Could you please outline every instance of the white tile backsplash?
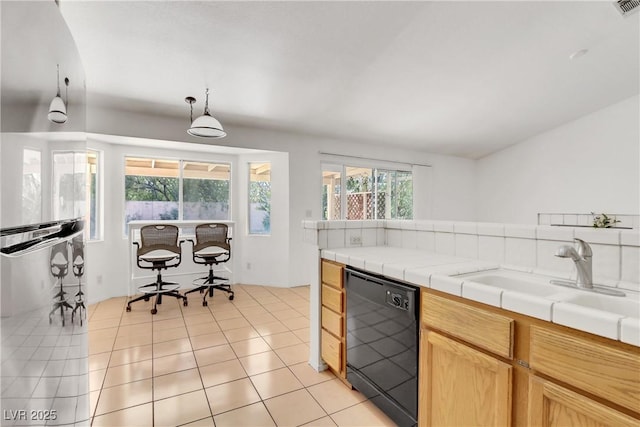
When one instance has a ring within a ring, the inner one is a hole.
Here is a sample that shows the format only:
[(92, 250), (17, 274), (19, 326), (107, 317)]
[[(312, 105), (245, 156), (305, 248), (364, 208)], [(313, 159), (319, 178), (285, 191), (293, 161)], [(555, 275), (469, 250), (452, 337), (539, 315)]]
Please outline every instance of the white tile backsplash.
[(478, 234), (486, 236), (494, 236), (505, 237), (505, 225), (498, 223), (478, 223)]
[(386, 236), (387, 246), (400, 247), (402, 247), (402, 230), (398, 229), (387, 229), (386, 232)]
[[(321, 249), (348, 247), (390, 246), (422, 250), (449, 256), (485, 261), (530, 271), (544, 272), (557, 277), (576, 278), (576, 270), (573, 261), (553, 256), (560, 245), (575, 246), (574, 236), (588, 242), (593, 250), (593, 277), (601, 283), (612, 284), (623, 283), (625, 287), (640, 288), (640, 233), (636, 230), (625, 230), (540, 226), (516, 224), (482, 223), (423, 220), (417, 221), (395, 220), (347, 221), (320, 221), (304, 220), (302, 224), (304, 231), (304, 243), (317, 245)], [(352, 237), (359, 237), (360, 243), (352, 243)]]
[(621, 245), (627, 246), (631, 246), (640, 247), (640, 231), (635, 231), (623, 230), (620, 234), (621, 241)]
[(536, 236), (538, 240), (545, 240), (560, 241), (573, 242), (574, 236), (574, 227), (564, 227), (542, 226), (538, 226), (536, 229)]
[(328, 230), (322, 229), (318, 231), (318, 239), (317, 244), (320, 249), (324, 249), (328, 248)]
[(376, 246), (377, 244), (377, 229), (375, 228), (363, 228), (362, 231), (362, 246)]
[[(621, 247), (616, 245), (611, 245), (591, 244), (593, 255), (592, 259), (593, 273), (593, 277), (596, 278), (620, 280), (620, 273)], [(567, 261), (574, 263), (569, 258)]]
[(409, 229), (403, 229), (402, 231), (401, 229), (402, 239), (402, 247), (404, 248), (415, 249), (417, 248), (417, 231)]
[(454, 232), (457, 234), (472, 234), (477, 235), (478, 231), (477, 223), (473, 222), (457, 222), (455, 223), (454, 224)]
[(537, 251), (536, 240), (530, 239), (506, 237), (505, 240), (505, 264), (535, 268), (537, 264)]
[(537, 240), (537, 268), (540, 269), (550, 271), (556, 271), (564, 273), (575, 271), (574, 262), (569, 258), (560, 258), (555, 256), (555, 253), (558, 247), (564, 245), (569, 244), (568, 242), (547, 240)]
[(613, 229), (584, 228), (583, 228), (575, 228), (575, 238), (581, 239), (590, 244), (594, 244), (597, 243), (601, 244), (618, 245), (620, 244), (620, 231)]
[(329, 248), (338, 248), (345, 247), (345, 229), (331, 229), (331, 227), (328, 231), (328, 235), (327, 239)]
[(640, 282), (640, 247), (621, 246), (621, 280), (629, 282)]
[(422, 250), (431, 252), (435, 252), (435, 233), (432, 231), (416, 231), (416, 248)]
[(459, 234), (455, 233), (455, 255), (460, 257), (478, 259), (478, 236), (474, 234)]
[(453, 233), (454, 231), (454, 224), (453, 222), (445, 221), (434, 221), (433, 223), (434, 231), (439, 232), (444, 232)]
[(533, 225), (509, 224), (505, 224), (505, 236), (508, 237), (520, 238), (529, 239), (536, 239), (536, 230), (537, 226)]
[(478, 238), (478, 258), (481, 260), (496, 262), (501, 264), (505, 262), (505, 238), (501, 237), (484, 235), (480, 235)]
[(448, 255), (455, 255), (455, 238), (453, 233), (439, 232), (435, 232), (435, 252), (439, 254)]
[(345, 247), (359, 247), (363, 246), (362, 239), (362, 228), (355, 228), (351, 229), (347, 228), (345, 234)]

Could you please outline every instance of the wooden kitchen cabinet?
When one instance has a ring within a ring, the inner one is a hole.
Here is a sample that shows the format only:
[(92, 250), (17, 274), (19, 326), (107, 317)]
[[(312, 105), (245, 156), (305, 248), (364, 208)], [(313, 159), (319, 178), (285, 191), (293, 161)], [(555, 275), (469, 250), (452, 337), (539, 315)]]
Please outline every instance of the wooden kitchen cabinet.
[(345, 296), (343, 280), (344, 266), (345, 265), (322, 259), (321, 264), (321, 324), (322, 328), (321, 337), (321, 356), (324, 361), (337, 376), (344, 380), (346, 377), (346, 351), (345, 328)]
[(635, 427), (639, 426), (639, 420), (631, 417), (612, 408), (580, 394), (538, 377), (531, 375), (529, 389), (528, 426), (551, 427), (565, 427), (569, 426), (592, 427)]
[(512, 366), (465, 345), (452, 340), (432, 331), (421, 331), (421, 357), (420, 374), (422, 379), (419, 386), (421, 397), (420, 426), (428, 427), (435, 426), (509, 426), (511, 421), (511, 388)]
[(422, 293), (419, 385), (419, 426), (465, 425), (562, 426), (640, 426), (640, 348), (516, 313), (424, 288)]

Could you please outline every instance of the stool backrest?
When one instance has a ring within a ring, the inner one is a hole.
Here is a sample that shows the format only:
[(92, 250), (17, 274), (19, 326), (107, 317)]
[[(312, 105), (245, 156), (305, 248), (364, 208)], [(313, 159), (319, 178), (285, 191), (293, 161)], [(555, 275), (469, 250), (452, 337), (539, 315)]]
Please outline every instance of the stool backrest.
[(137, 251), (137, 255), (139, 256), (155, 250), (165, 250), (180, 254), (180, 248), (178, 245), (179, 227), (173, 225), (157, 224), (142, 226), (140, 230), (141, 238), (141, 244)]
[(207, 247), (217, 246), (230, 252), (231, 249), (228, 237), (228, 225), (220, 223), (207, 223), (198, 225), (195, 229), (196, 237), (196, 243), (194, 247), (194, 252)]

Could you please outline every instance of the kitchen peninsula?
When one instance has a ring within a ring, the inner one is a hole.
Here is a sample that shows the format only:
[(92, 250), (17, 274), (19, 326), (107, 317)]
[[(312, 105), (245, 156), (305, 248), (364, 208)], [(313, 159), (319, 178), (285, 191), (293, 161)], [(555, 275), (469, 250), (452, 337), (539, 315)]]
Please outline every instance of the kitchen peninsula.
[[(419, 425), (474, 423), (497, 425), (547, 424), (554, 412), (556, 421), (578, 419), (584, 424), (599, 422), (605, 425), (635, 425), (640, 413), (637, 396), (640, 391), (639, 311), (637, 268), (626, 254), (637, 250), (640, 239), (637, 231), (603, 230), (498, 224), (433, 221), (331, 221), (329, 222), (304, 222), (306, 241), (320, 249), (323, 283), (326, 265), (334, 269), (349, 266), (420, 287)], [(626, 296), (612, 301), (610, 296), (548, 285), (550, 278), (575, 279), (575, 269), (569, 261), (553, 257), (559, 245), (572, 245), (575, 237), (591, 242), (594, 249), (594, 282), (625, 291)], [(322, 358), (338, 375), (345, 376), (347, 362), (340, 346), (351, 346), (347, 337), (338, 346), (338, 359), (325, 355), (331, 349), (322, 341), (318, 346)], [(322, 315), (317, 325), (322, 337), (335, 338)], [(596, 257), (613, 252), (619, 257), (604, 263)], [(314, 304), (326, 305), (323, 293)], [(617, 270), (608, 264), (617, 263)]]

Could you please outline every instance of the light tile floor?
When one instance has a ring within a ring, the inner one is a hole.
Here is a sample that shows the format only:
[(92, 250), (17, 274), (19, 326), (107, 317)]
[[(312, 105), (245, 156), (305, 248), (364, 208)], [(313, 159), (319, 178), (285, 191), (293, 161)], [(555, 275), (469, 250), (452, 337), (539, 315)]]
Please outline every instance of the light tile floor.
[(113, 298), (88, 307), (91, 414), (93, 426), (275, 426), (395, 426), (393, 422), (359, 392), (349, 389), (329, 371), (319, 373), (309, 366), (309, 287), (283, 288), (260, 286), (234, 285), (235, 299), (231, 302), (220, 291), (203, 308), (200, 294), (191, 294), (187, 308), (173, 298), (165, 298), (156, 315), (150, 315), (151, 301), (133, 303), (131, 312), (125, 312), (127, 298)]

